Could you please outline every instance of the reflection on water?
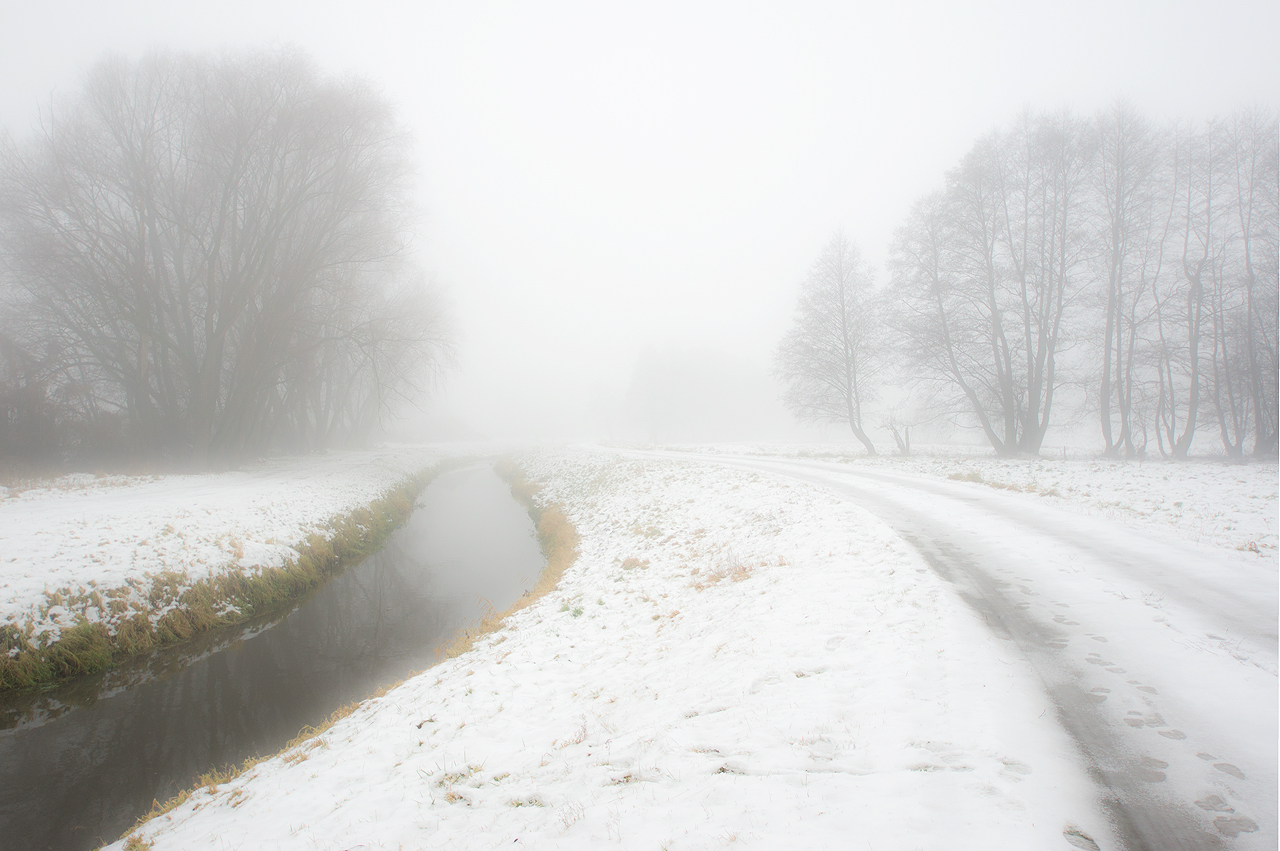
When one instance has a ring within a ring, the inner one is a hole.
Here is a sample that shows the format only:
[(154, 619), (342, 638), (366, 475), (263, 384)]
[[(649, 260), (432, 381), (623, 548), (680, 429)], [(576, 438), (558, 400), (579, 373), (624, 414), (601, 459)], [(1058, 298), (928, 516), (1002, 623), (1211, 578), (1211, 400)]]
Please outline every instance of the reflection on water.
[(0, 703), (0, 794), (0, 849), (83, 849), (117, 839), (155, 799), (162, 800), (193, 784), (200, 773), (279, 749), (305, 726), (321, 722), (335, 709), (437, 661), (436, 649), (491, 605), (502, 610), (532, 584), (542, 563), (530, 520), (497, 477), (482, 466), (442, 474), (422, 493), (418, 509), (381, 551), (337, 577), (286, 616), (239, 627), (39, 695), (18, 696)]

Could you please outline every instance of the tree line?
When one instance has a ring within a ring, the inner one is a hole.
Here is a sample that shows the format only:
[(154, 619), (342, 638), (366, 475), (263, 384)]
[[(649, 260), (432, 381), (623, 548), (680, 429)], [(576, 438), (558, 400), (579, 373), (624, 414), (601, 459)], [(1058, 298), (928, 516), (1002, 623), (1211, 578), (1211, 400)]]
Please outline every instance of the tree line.
[(108, 58), (90, 71), (80, 92), (42, 113), (39, 131), (29, 141), (0, 140), (0, 451), (12, 461), (114, 453), (204, 467), (274, 450), (305, 451), (360, 439), (371, 432), (397, 398), (421, 389), (450, 355), (444, 310), (405, 256), (411, 213), (405, 197), (409, 144), (386, 100), (361, 80), (325, 78), (307, 58), (286, 52), (214, 56), (157, 53), (136, 62)]
[[(777, 349), (778, 374), (789, 384), (785, 400), (801, 419), (845, 421), (871, 452), (862, 413), (877, 389), (871, 378), (892, 366), (893, 381), (912, 387), (921, 410), (977, 426), (998, 455), (1038, 454), (1065, 388), (1076, 389), (1069, 414), (1095, 416), (1106, 455), (1131, 458), (1151, 454), (1184, 459), (1198, 430), (1212, 430), (1229, 458), (1277, 455), (1278, 300), (1277, 115), (1256, 107), (1219, 120), (1157, 125), (1126, 103), (1088, 119), (1064, 112), (1027, 113), (977, 141), (937, 190), (918, 200), (891, 243), (888, 286), (878, 289), (850, 241), (834, 237), (803, 285), (795, 325)], [(903, 448), (896, 421), (887, 422)]]

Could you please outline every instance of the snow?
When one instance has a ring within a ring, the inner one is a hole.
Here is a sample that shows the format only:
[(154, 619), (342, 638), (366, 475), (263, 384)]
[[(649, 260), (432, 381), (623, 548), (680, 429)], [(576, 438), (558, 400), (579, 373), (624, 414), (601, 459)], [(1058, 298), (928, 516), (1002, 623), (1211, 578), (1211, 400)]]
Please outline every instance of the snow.
[(1280, 515), (1277, 505), (1277, 484), (1280, 468), (1275, 461), (1243, 463), (1206, 459), (1178, 462), (1162, 460), (1128, 461), (1093, 457), (1004, 459), (966, 449), (940, 446), (917, 447), (912, 456), (867, 456), (841, 445), (787, 444), (667, 447), (705, 454), (814, 459), (844, 464), (853, 469), (871, 469), (962, 482), (972, 478), (975, 490), (983, 487), (1032, 494), (1053, 505), (1161, 535), (1171, 535), (1188, 541), (1255, 553), (1272, 563), (1276, 563)]
[(1108, 846), (1108, 831), (1083, 766), (1029, 672), (883, 522), (823, 489), (752, 472), (680, 461), (629, 461), (607, 452), (563, 452), (525, 458), (530, 475), (547, 483), (541, 497), (564, 504), (583, 538), (580, 557), (553, 592), (466, 653), (367, 703), (316, 739), (264, 763), (146, 824), (139, 834), (159, 849), (208, 847), (212, 836), (223, 848), (598, 847), (708, 848), (736, 844), (771, 847), (968, 848), (1063, 848), (1065, 832), (1082, 832)]
[[(1219, 779), (1177, 787), (1205, 807), (1250, 791), (1228, 768), (1274, 790), (1277, 473), (1275, 464), (1139, 464), (1075, 458), (1010, 461), (938, 452), (906, 458), (864, 458), (826, 447), (695, 447), (710, 459), (581, 447), (522, 454), (528, 476), (546, 484), (538, 498), (563, 505), (582, 536), (581, 555), (555, 590), (463, 654), (366, 703), (322, 734), (192, 798), (138, 831), (155, 848), (571, 848), (866, 847), (872, 849), (1061, 848), (1118, 845), (1090, 772), (1036, 671), (1009, 641), (999, 638), (890, 526), (850, 501), (855, 472), (874, 495), (942, 513), (1012, 571), (1011, 587), (1025, 587), (1027, 611), (1062, 625), (1085, 687), (1125, 720), (1141, 752), (1165, 760), (1170, 786), (1199, 766)], [(434, 447), (388, 449), (264, 463), (241, 473), (141, 479), (75, 477), (0, 495), (0, 612), (10, 624), (37, 615), (54, 588), (107, 588), (171, 568), (195, 577), (239, 563), (241, 570), (290, 555), (289, 546), (446, 454)], [(1046, 529), (1080, 550), (1122, 554), (1123, 572), (1085, 571), (1068, 549), (1045, 551)], [(1230, 827), (1267, 814), (1247, 810), (1205, 816)], [(1235, 608), (1242, 619), (1235, 633), (1202, 615)], [(53, 605), (40, 626), (55, 629), (75, 612)], [(1239, 839), (1266, 842), (1274, 823)], [(1115, 627), (1110, 633), (1084, 632), (1094, 620)], [(1216, 722), (1195, 751), (1203, 718)], [(1168, 595), (1142, 590), (1164, 582)]]
[[(1141, 489), (1131, 484), (1145, 465), (1092, 464), (1081, 477), (1081, 465), (1045, 465), (1060, 483), (1075, 480), (1074, 501), (1026, 485), (1025, 470), (1043, 466), (1021, 461), (1022, 484), (1008, 482), (1009, 468), (970, 459), (967, 470), (928, 477), (911, 472), (915, 464), (736, 455), (721, 449), (712, 459), (818, 483), (876, 511), (931, 559), (956, 588), (1010, 635), (1055, 698), (1060, 714), (1079, 745), (1108, 777), (1108, 784), (1147, 825), (1137, 843), (1159, 848), (1200, 842), (1208, 848), (1243, 825), (1251, 835), (1237, 840), (1236, 848), (1274, 848), (1276, 835), (1277, 577), (1275, 549), (1266, 545), (1275, 523), (1275, 465), (1256, 471), (1236, 465), (1167, 465)], [(1139, 518), (1124, 500), (1108, 499), (1100, 513), (1092, 494), (1127, 495), (1129, 500), (1190, 505), (1204, 522), (1190, 534), (1166, 514)], [(1238, 534), (1255, 547), (1234, 543)]]
[[(93, 622), (105, 617), (90, 595), (117, 590), (127, 607), (145, 606), (151, 578), (166, 572), (180, 573), (182, 587), (223, 570), (245, 570), (280, 564), (297, 556), (296, 546), (313, 534), (328, 537), (331, 521), (379, 498), (401, 481), (437, 463), (445, 453), (432, 447), (394, 447), (262, 461), (240, 471), (199, 475), (139, 476), (96, 476), (77, 474), (0, 489), (0, 622), (50, 643), (82, 616)], [(78, 605), (57, 604), (58, 598)]]

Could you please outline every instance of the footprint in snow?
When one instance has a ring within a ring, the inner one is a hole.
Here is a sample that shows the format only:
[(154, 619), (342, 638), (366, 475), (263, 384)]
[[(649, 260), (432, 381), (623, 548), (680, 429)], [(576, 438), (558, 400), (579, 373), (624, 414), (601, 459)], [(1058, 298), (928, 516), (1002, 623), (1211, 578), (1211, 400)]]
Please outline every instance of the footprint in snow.
[(1250, 833), (1255, 832), (1259, 829), (1257, 823), (1245, 816), (1236, 815), (1234, 816), (1220, 816), (1214, 819), (1213, 824), (1218, 831), (1228, 838), (1234, 838), (1243, 833)]
[(1000, 761), (1004, 764), (1004, 768), (1000, 770), (1000, 774), (1009, 780), (1020, 781), (1033, 772), (1032, 768), (1015, 760), (1005, 758)]
[(1088, 834), (1076, 827), (1069, 826), (1063, 829), (1063, 835), (1069, 844), (1076, 848), (1083, 849), (1086, 851), (1100, 851), (1099, 845)]
[(1242, 780), (1246, 779), (1245, 774), (1237, 767), (1229, 763), (1224, 762), (1214, 763), (1213, 768)]
[(1162, 769), (1168, 768), (1168, 763), (1154, 758), (1145, 757), (1135, 771), (1138, 777), (1149, 782), (1162, 782), (1166, 780), (1166, 775)]
[(1210, 794), (1204, 798), (1198, 800), (1194, 803), (1202, 809), (1212, 812), (1227, 813), (1235, 813), (1234, 809), (1228, 805), (1226, 801), (1218, 795), (1214, 794)]
[(1164, 726), (1162, 717), (1155, 713), (1144, 716), (1139, 712), (1135, 711), (1129, 711), (1124, 721), (1129, 726), (1137, 728), (1145, 726), (1156, 727), (1160, 727)]

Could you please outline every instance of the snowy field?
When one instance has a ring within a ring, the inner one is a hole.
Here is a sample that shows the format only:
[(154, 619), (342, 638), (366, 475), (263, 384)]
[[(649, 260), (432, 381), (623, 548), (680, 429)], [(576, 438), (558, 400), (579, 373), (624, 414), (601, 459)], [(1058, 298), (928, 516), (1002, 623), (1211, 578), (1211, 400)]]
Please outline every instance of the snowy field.
[[(469, 654), (450, 660), (364, 706), (319, 737), (193, 799), (141, 829), (154, 848), (493, 848), (503, 846), (574, 848), (864, 847), (872, 849), (1118, 848), (1085, 767), (1034, 677), (907, 545), (878, 520), (823, 488), (755, 472), (676, 460), (627, 460), (603, 449), (527, 456), (528, 473), (548, 483), (541, 497), (566, 505), (583, 538), (581, 557), (553, 594), (518, 614)], [(1274, 534), (1274, 517), (1241, 510), (1235, 529), (1252, 541)], [(1223, 493), (1238, 489), (1225, 476), (1252, 475), (1249, 468), (1197, 469)], [(1055, 486), (1074, 494), (1084, 482), (1059, 472)], [(1105, 499), (1126, 489), (1119, 481), (1088, 488)], [(1070, 500), (1023, 491), (1009, 498)], [(1274, 515), (1275, 480), (1266, 493)], [(983, 465), (984, 480), (1004, 481)]]
[[(582, 537), (581, 556), (555, 590), (462, 655), (367, 703), (323, 734), (189, 800), (136, 834), (155, 848), (577, 848), (864, 847), (872, 849), (1121, 848), (1077, 744), (1054, 720), (1056, 708), (1032, 669), (891, 528), (832, 489), (757, 470), (598, 448), (525, 453), (520, 459), (530, 477), (546, 483), (538, 498), (563, 504)], [(40, 615), (51, 590), (112, 587), (166, 569), (201, 574), (283, 560), (297, 541), (452, 452), (437, 448), (397, 448), (268, 462), (238, 473), (148, 479), (72, 477), (0, 493), (0, 610), (9, 624), (36, 617), (51, 631), (70, 617), (56, 608)], [(943, 453), (872, 459), (806, 447), (695, 447), (697, 452), (767, 464), (770, 456), (935, 483), (944, 490), (1036, 510), (1064, 510), (1081, 521), (1222, 554), (1234, 565), (1275, 585), (1278, 486), (1275, 465), (1116, 463), (1086, 459), (1011, 461)], [(1274, 690), (1275, 666), (1246, 643), (1209, 642), (1186, 631), (1171, 600), (1155, 616), (1209, 664), (1222, 658)], [(1220, 796), (1195, 801), (1223, 834), (1252, 849), (1276, 834), (1257, 808), (1233, 812)], [(1148, 693), (1113, 684), (1109, 706), (1130, 712), (1125, 724), (1175, 749), (1177, 730), (1154, 731)], [(1237, 780), (1217, 764), (1210, 790)]]
[(378, 499), (398, 483), (438, 462), (445, 454), (431, 447), (399, 447), (363, 452), (344, 452), (264, 461), (237, 472), (198, 475), (132, 476), (73, 475), (0, 488), (0, 625), (10, 625), (42, 642), (50, 642), (80, 617), (111, 624), (111, 615), (94, 603), (113, 589), (125, 589), (119, 599), (129, 615), (135, 605), (144, 606), (150, 578), (166, 571), (176, 572), (192, 583), (222, 570), (246, 570), (280, 564), (298, 555), (294, 547), (315, 533), (327, 538), (330, 521)]

